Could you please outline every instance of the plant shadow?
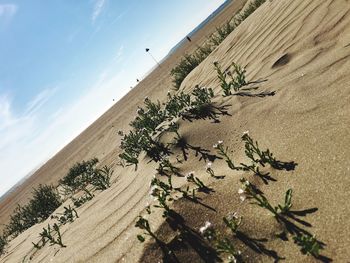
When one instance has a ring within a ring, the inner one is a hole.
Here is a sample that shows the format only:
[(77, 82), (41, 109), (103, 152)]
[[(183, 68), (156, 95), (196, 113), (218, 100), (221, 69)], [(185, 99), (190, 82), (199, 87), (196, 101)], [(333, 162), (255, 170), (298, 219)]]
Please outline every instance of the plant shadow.
[(174, 239), (170, 241), (167, 245), (170, 250), (175, 252), (178, 251), (191, 248), (205, 262), (211, 263), (218, 262), (222, 262), (222, 260), (220, 259), (216, 250), (208, 245), (199, 233), (198, 233), (190, 227), (186, 225), (183, 217), (179, 214), (174, 211), (172, 211), (166, 221), (171, 229), (180, 233)]
[(263, 98), (269, 96), (273, 96), (277, 93), (274, 91), (270, 91), (272, 92), (265, 91), (257, 93), (253, 93), (245, 91), (241, 91), (237, 92), (231, 95), (233, 95), (233, 96), (250, 97), (256, 97)]
[(214, 123), (218, 123), (220, 122), (219, 117), (221, 115), (232, 116), (232, 115), (228, 113), (228, 108), (232, 105), (228, 105), (216, 106), (212, 103), (208, 103), (197, 108), (192, 109), (182, 115), (182, 119), (188, 121), (193, 122), (193, 120), (204, 119), (208, 119), (213, 120)]
[(195, 156), (197, 157), (200, 156), (199, 159), (199, 161), (204, 160), (205, 162), (208, 161), (212, 162), (216, 160), (217, 159), (222, 159), (222, 158), (214, 154), (210, 154), (210, 151), (199, 146), (195, 146), (188, 143), (185, 137), (180, 137), (182, 138), (176, 139), (177, 141), (174, 145), (176, 147), (181, 149), (184, 160), (187, 161), (188, 159), (189, 150), (193, 150), (195, 152)]
[[(297, 217), (298, 216), (305, 216), (312, 213), (316, 212), (319, 208), (311, 208), (303, 210), (295, 211), (290, 211), (276, 217), (276, 220), (284, 227), (284, 231), (276, 236), (282, 240), (287, 241), (288, 239), (287, 233), (288, 233), (294, 236), (303, 236), (301, 235), (313, 236), (310, 232), (302, 228), (295, 223), (296, 222), (306, 227), (313, 227), (310, 223)], [(332, 259), (322, 255), (311, 254), (314, 258), (320, 261), (325, 263), (332, 262)], [(319, 246), (322, 251), (326, 245), (325, 243), (319, 240), (315, 240)], [(301, 250), (304, 254), (302, 246)], [(291, 221), (294, 220), (295, 222)]]
[(261, 238), (259, 239), (250, 237), (246, 234), (240, 231), (237, 231), (235, 235), (240, 241), (255, 252), (259, 254), (263, 254), (267, 256), (274, 258), (274, 262), (278, 262), (279, 260), (286, 259), (284, 258), (279, 256), (277, 252), (273, 250), (266, 248), (265, 243), (269, 240), (265, 238)]

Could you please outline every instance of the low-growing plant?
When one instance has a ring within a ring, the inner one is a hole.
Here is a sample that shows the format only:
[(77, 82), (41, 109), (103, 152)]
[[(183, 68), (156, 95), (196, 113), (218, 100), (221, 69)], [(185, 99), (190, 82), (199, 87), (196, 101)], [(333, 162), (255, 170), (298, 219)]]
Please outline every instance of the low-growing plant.
[(266, 209), (271, 212), (274, 216), (278, 217), (278, 216), (289, 212), (289, 211), (292, 206), (292, 189), (289, 189), (286, 191), (284, 204), (282, 205), (279, 204), (275, 207), (273, 207), (265, 196), (260, 193), (255, 186), (250, 183), (249, 181), (244, 178), (241, 178), (240, 180), (242, 184), (240, 189), (238, 191), (239, 195), (240, 193), (240, 198), (243, 202), (246, 198), (254, 199), (253, 205), (254, 204), (256, 204), (261, 207)]
[(236, 166), (228, 155), (228, 147), (225, 148), (223, 144), (223, 141), (220, 140), (215, 144), (213, 146), (214, 149), (217, 149), (219, 155), (223, 157), (227, 164), (230, 169), (235, 170), (243, 170), (243, 168), (239, 166)]
[(223, 217), (223, 220), (226, 226), (229, 227), (233, 234), (237, 234), (236, 233), (242, 221), (242, 217), (237, 215), (237, 213), (230, 213), (225, 217)]
[(175, 89), (179, 90), (181, 84), (188, 74), (202, 62), (222, 41), (240, 24), (261, 5), (267, 0), (255, 0), (250, 3), (246, 9), (237, 14), (230, 20), (220, 27), (216, 28), (216, 32), (213, 33), (204, 44), (191, 54), (186, 54), (175, 67), (171, 70), (171, 74), (173, 78), (173, 82)]
[(190, 95), (183, 92), (181, 92), (178, 94), (171, 95), (170, 91), (169, 93), (168, 91), (167, 97), (167, 101), (165, 104), (165, 109), (167, 116), (168, 119), (171, 119), (179, 117), (185, 108), (190, 106), (191, 104), (191, 97)]
[(15, 237), (24, 231), (37, 223), (44, 221), (46, 219), (61, 205), (62, 201), (59, 195), (57, 190), (54, 186), (50, 185), (39, 185), (39, 187), (34, 189), (33, 188), (32, 197), (26, 205), (22, 206), (18, 205), (10, 216), (9, 223), (5, 227), (4, 233), (6, 233), (6, 236), (10, 236)]
[(224, 238), (217, 241), (216, 248), (217, 252), (222, 253), (226, 253), (230, 256), (227, 257), (228, 262), (230, 263), (234, 263), (241, 262), (240, 260), (241, 256), (241, 252), (235, 248), (232, 242), (227, 238)]
[(159, 163), (159, 165), (157, 169), (156, 169), (159, 174), (169, 174), (167, 173), (174, 174), (178, 174), (179, 170), (179, 168), (175, 167), (170, 161), (168, 158), (162, 158)]
[(204, 87), (200, 88), (197, 84), (192, 92), (194, 99), (191, 103), (190, 107), (188, 111), (190, 113), (194, 116), (197, 117), (203, 117), (207, 116), (211, 109), (210, 110), (211, 104), (211, 100), (214, 96), (213, 89)]
[(201, 190), (208, 189), (207, 185), (206, 187), (205, 185), (198, 177), (194, 176), (194, 172), (189, 172), (186, 176), (187, 181), (191, 183), (194, 183), (198, 188), (198, 190)]
[(38, 249), (42, 248), (48, 241), (51, 245), (55, 245), (56, 244), (61, 246), (62, 247), (66, 247), (62, 242), (62, 237), (60, 232), (59, 225), (54, 223), (51, 229), (51, 227), (49, 223), (47, 228), (43, 228), (43, 230), (39, 235), (41, 239), (40, 240), (37, 244), (33, 243), (33, 246)]
[(210, 176), (215, 178), (216, 177), (213, 169), (212, 168), (212, 162), (208, 162), (206, 166), (206, 171)]
[(143, 236), (144, 235), (148, 235), (155, 239), (156, 240), (158, 240), (156, 236), (151, 229), (149, 224), (148, 220), (144, 218), (141, 216), (139, 216), (137, 221), (136, 222), (135, 227), (140, 228), (142, 230), (144, 230), (144, 232), (143, 235), (142, 235), (137, 235), (137, 237), (140, 242), (144, 242), (145, 241), (145, 237)]
[[(216, 71), (217, 71), (218, 77), (220, 81), (220, 85), (223, 91), (223, 96), (227, 96), (232, 95), (232, 88), (236, 93), (242, 87), (246, 85), (247, 85), (245, 73), (246, 73), (246, 70), (244, 69), (239, 65), (233, 62), (232, 67), (234, 68), (233, 73), (231, 72), (230, 68), (223, 72), (218, 62), (214, 62), (214, 66)], [(231, 80), (227, 81), (227, 80), (227, 76), (229, 76)]]
[(129, 125), (135, 129), (135, 131), (139, 131), (143, 129), (145, 129), (150, 133), (155, 132), (157, 127), (166, 119), (166, 116), (165, 111), (162, 110), (160, 102), (158, 100), (156, 103), (151, 101), (147, 96), (144, 101), (145, 107), (145, 109), (139, 107), (137, 111), (137, 115), (134, 120)]
[(235, 262), (240, 261), (241, 257), (241, 255), (240, 257), (241, 252), (235, 248), (231, 240), (226, 237), (221, 237), (220, 233), (217, 232), (213, 226), (209, 221), (207, 221), (204, 226), (199, 229), (200, 234), (207, 240), (211, 243), (212, 243), (216, 251), (220, 254), (224, 253), (229, 255), (228, 258), (228, 262)]
[(318, 241), (315, 236), (312, 236), (308, 234), (300, 234), (294, 237), (293, 238), (295, 243), (301, 247), (301, 251), (303, 254), (307, 254), (317, 257), (319, 256), (319, 252), (322, 248), (322, 247)]
[[(248, 132), (244, 132), (242, 138), (242, 139), (245, 143), (245, 152), (246, 156), (256, 163), (260, 163), (263, 167), (267, 163), (271, 165), (271, 167), (276, 168), (278, 167), (278, 162), (273, 156), (273, 155), (268, 148), (266, 151), (264, 151), (260, 150), (259, 146), (257, 141), (254, 142), (252, 138), (250, 137)], [(254, 155), (258, 155), (256, 159)]]
[(72, 195), (79, 191), (85, 192), (88, 196), (92, 198), (94, 196), (88, 188), (92, 186), (95, 190), (104, 190), (110, 187), (110, 179), (113, 172), (109, 167), (105, 166), (101, 169), (96, 168), (98, 161), (97, 157), (87, 161), (83, 161), (79, 163), (77, 163), (69, 169), (69, 171), (67, 175), (59, 181), (60, 185), (65, 191), (67, 195)]
[(60, 222), (58, 223), (65, 224), (69, 222), (72, 223), (77, 218), (79, 218), (77, 211), (69, 205), (68, 207), (64, 207), (64, 212), (62, 213), (58, 213), (52, 217), (55, 218)]
[(279, 213), (281, 214), (285, 214), (289, 212), (291, 207), (292, 207), (292, 189), (288, 189), (285, 194), (285, 200), (283, 205), (278, 204)]
[(96, 173), (92, 178), (91, 184), (96, 187), (96, 190), (104, 190), (108, 189), (111, 185), (110, 179), (114, 171), (109, 167), (106, 165), (101, 168), (103, 169), (98, 169), (94, 172)]
[(2, 235), (1, 237), (0, 235), (0, 256), (5, 253), (5, 249), (7, 244), (8, 243), (7, 238)]
[(71, 199), (75, 207), (77, 208), (81, 206), (85, 203), (91, 200), (91, 199), (95, 196), (91, 194), (91, 195), (86, 194), (82, 196), (77, 198), (73, 197), (71, 197)]
[(238, 191), (239, 195), (240, 193), (240, 198), (243, 202), (246, 198), (254, 199), (253, 205), (254, 204), (255, 204), (270, 211), (274, 216), (278, 216), (278, 212), (277, 209), (272, 206), (266, 197), (261, 194), (257, 191), (255, 186), (250, 183), (249, 181), (244, 178), (241, 178), (240, 180), (242, 184), (240, 189)]

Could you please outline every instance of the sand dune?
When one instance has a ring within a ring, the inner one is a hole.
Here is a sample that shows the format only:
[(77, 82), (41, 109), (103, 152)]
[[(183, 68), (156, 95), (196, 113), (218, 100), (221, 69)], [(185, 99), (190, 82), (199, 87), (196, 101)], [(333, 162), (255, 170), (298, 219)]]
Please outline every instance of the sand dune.
[[(277, 180), (267, 185), (257, 178), (251, 178), (274, 203), (278, 204), (287, 188), (294, 190), (293, 210), (316, 209), (301, 219), (311, 225), (306, 228), (326, 244), (323, 255), (337, 262), (346, 262), (350, 257), (348, 249), (350, 225), (346, 222), (350, 215), (349, 186), (350, 122), (350, 61), (350, 6), (347, 0), (327, 0), (323, 1), (301, 0), (268, 1), (238, 27), (212, 54), (187, 76), (181, 87), (186, 92), (191, 91), (196, 84), (214, 88), (216, 105), (227, 106), (228, 115), (219, 116), (219, 123), (212, 120), (180, 121), (180, 132), (190, 144), (213, 151), (212, 146), (217, 140), (223, 140), (232, 150), (232, 155), (237, 162), (244, 161), (243, 145), (240, 139), (242, 132), (249, 130), (253, 138), (259, 141), (262, 147), (271, 149), (278, 159), (298, 163), (294, 171), (271, 171), (271, 176)], [(150, 200), (148, 196), (150, 178), (155, 174), (156, 163), (149, 163), (144, 156), (137, 172), (132, 167), (121, 169), (115, 165), (114, 184), (78, 210), (80, 218), (73, 223), (63, 226), (63, 238), (67, 246), (63, 249), (47, 246), (33, 255), (33, 262), (131, 262), (136, 262), (143, 256), (142, 262), (156, 262), (160, 254), (152, 253), (135, 239), (140, 230), (134, 228), (135, 220)], [(145, 96), (164, 100), (168, 89), (171, 85), (170, 70), (185, 51), (193, 50), (196, 43), (201, 43), (208, 32), (231, 16), (244, 2), (235, 1), (220, 16), (197, 34), (192, 45), (182, 47), (90, 127), (34, 174), (18, 192), (11, 196), (0, 205), (1, 220), (5, 220), (16, 202), (24, 200), (32, 186), (41, 182), (56, 183), (73, 163), (96, 156), (108, 165), (116, 164), (119, 143), (118, 130), (127, 130), (136, 109)], [(217, 174), (226, 175), (224, 180), (209, 179), (204, 171), (205, 161), (190, 150), (188, 160), (180, 166), (181, 172), (196, 171), (206, 184), (210, 182), (216, 193), (202, 196), (204, 201), (216, 208), (215, 212), (202, 207), (180, 202), (174, 206), (180, 210), (190, 226), (197, 229), (208, 219), (218, 225), (223, 215), (230, 211), (237, 211), (244, 216), (243, 228), (249, 235), (270, 240), (264, 245), (286, 258), (285, 262), (314, 262), (313, 258), (302, 255), (292, 241), (282, 242), (272, 238), (276, 227), (275, 220), (260, 208), (241, 203), (238, 197), (239, 179), (244, 173), (230, 171), (223, 160), (214, 160), (213, 168)], [(222, 97), (216, 73), (213, 66), (214, 61), (219, 61), (224, 70), (234, 61), (247, 68), (247, 79), (252, 82), (248, 87), (258, 89), (245, 91), (238, 96)], [(36, 240), (45, 222), (29, 229), (11, 242), (6, 255), (0, 258), (0, 262), (19, 262), (33, 251), (31, 242)], [(244, 260), (254, 262), (272, 262), (271, 256), (253, 253), (247, 249), (242, 252), (250, 256)], [(161, 226), (165, 239), (171, 239), (171, 234), (165, 230), (161, 216), (156, 214), (152, 219), (152, 228)], [(175, 184), (183, 184), (183, 178), (175, 178)], [(193, 261), (193, 253), (185, 259)], [(174, 150), (175, 154), (181, 156), (181, 151)], [(266, 96), (273, 91), (275, 96)]]

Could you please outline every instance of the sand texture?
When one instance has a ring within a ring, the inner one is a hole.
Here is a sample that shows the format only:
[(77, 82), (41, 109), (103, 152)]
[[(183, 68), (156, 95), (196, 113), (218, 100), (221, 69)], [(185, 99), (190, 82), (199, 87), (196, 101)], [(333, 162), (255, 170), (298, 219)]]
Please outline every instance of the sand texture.
[[(208, 194), (199, 194), (205, 206), (181, 200), (174, 203), (174, 209), (181, 215), (188, 226), (197, 232), (207, 219), (220, 227), (222, 217), (229, 212), (239, 212), (243, 217), (242, 231), (250, 241), (260, 239), (264, 249), (254, 249), (254, 244), (236, 240), (246, 262), (272, 262), (278, 257), (285, 258), (284, 262), (315, 262), (314, 257), (302, 255), (291, 239), (283, 241), (275, 236), (281, 229), (272, 216), (259, 207), (240, 202), (237, 191), (240, 185), (239, 178), (243, 176), (255, 183), (275, 205), (283, 199), (287, 188), (293, 188), (293, 210), (300, 212), (300, 217), (291, 219), (295, 225), (313, 234), (324, 243), (323, 260), (331, 259), (335, 262), (348, 262), (350, 257), (349, 219), (350, 215), (349, 191), (350, 183), (350, 143), (350, 2), (346, 0), (272, 0), (265, 3), (232, 33), (195, 69), (187, 76), (180, 89), (189, 93), (197, 84), (214, 89), (216, 107), (227, 110), (226, 114), (217, 113), (217, 117), (191, 121), (180, 120), (180, 133), (192, 147), (184, 150), (173, 149), (175, 157), (187, 159), (178, 165), (182, 174), (193, 171), (215, 191)], [(136, 218), (151, 200), (148, 195), (150, 178), (155, 174), (157, 165), (143, 156), (136, 172), (133, 167), (123, 168), (117, 166), (120, 138), (117, 134), (118, 130), (128, 131), (128, 125), (145, 96), (163, 101), (172, 84), (169, 73), (181, 55), (194, 49), (197, 43), (202, 43), (206, 36), (243, 6), (246, 1), (235, 1), (218, 17), (196, 34), (192, 42), (182, 47), (77, 138), (48, 162), (0, 205), (1, 222), (5, 222), (17, 202), (25, 202), (31, 188), (39, 183), (56, 183), (75, 162), (96, 156), (105, 164), (114, 165), (113, 186), (107, 190), (96, 194), (95, 198), (78, 209), (79, 219), (63, 227), (62, 232), (66, 248), (60, 249), (55, 246), (47, 246), (35, 253), (31, 243), (36, 241), (41, 230), (50, 220), (29, 229), (10, 242), (7, 255), (0, 257), (0, 262), (21, 262), (24, 257), (32, 255), (32, 262), (157, 262), (162, 259), (162, 253), (152, 241), (142, 245), (135, 237), (141, 232), (134, 227)], [(266, 168), (272, 179), (262, 180), (248, 173), (229, 170), (224, 160), (216, 158), (212, 145), (221, 139), (231, 149), (230, 154), (237, 163), (246, 161), (241, 135), (247, 130), (263, 149), (269, 148), (279, 160), (296, 163), (295, 169), (289, 171)], [(247, 79), (251, 82), (244, 91), (234, 96), (222, 97), (218, 79), (213, 64), (217, 60), (225, 70), (234, 61), (247, 69)], [(150, 220), (153, 227), (166, 243), (175, 237), (157, 211)], [(179, 262), (215, 262), (215, 256), (209, 261), (194, 252), (195, 248), (179, 248), (177, 254)], [(211, 178), (205, 173), (205, 163), (212, 159), (215, 173), (226, 177), (220, 180)], [(182, 177), (173, 179), (175, 184), (182, 185), (185, 181)]]

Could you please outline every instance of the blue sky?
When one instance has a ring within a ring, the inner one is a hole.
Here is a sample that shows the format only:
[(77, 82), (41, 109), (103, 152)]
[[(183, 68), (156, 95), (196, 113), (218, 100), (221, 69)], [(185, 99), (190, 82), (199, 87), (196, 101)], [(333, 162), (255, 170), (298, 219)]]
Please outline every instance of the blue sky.
[(224, 0), (84, 0), (69, 1), (65, 0), (24, 0), (20, 1), (10, 0), (6, 1), (0, 0), (0, 171), (0, 196), (22, 178), (53, 155), (82, 131), (113, 104), (113, 99), (118, 100), (136, 84), (136, 78), (141, 78), (156, 64), (145, 52), (146, 47), (150, 48), (153, 56), (160, 60), (166, 55), (171, 48), (221, 4)]

